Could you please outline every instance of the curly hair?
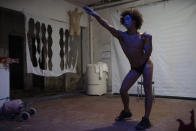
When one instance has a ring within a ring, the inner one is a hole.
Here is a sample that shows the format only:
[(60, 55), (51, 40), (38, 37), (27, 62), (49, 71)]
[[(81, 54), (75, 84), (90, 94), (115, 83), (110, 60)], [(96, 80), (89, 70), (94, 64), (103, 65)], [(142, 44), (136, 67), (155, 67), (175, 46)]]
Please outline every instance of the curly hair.
[(120, 21), (123, 26), (124, 24), (124, 18), (126, 15), (130, 15), (130, 16), (132, 19), (133, 20), (136, 22), (135, 27), (136, 25), (136, 29), (140, 29), (142, 25), (143, 21), (143, 19), (142, 14), (135, 8), (131, 8), (133, 9), (126, 10), (121, 13), (121, 16)]

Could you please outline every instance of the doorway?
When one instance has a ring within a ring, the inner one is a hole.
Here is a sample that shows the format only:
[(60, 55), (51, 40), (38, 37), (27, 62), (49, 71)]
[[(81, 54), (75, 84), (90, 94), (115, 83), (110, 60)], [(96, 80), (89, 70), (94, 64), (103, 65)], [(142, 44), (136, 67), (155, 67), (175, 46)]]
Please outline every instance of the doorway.
[(19, 59), (19, 63), (14, 63), (9, 65), (10, 75), (10, 88), (11, 92), (13, 90), (23, 90), (24, 88), (24, 45), (23, 47), (24, 43), (24, 38), (23, 36), (9, 35), (9, 57), (12, 58), (17, 58)]

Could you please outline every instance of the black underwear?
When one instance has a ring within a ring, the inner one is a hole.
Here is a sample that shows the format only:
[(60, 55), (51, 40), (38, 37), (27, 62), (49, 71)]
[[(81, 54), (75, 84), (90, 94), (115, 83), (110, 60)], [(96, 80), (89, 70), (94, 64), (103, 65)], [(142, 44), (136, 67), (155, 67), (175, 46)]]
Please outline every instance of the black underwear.
[(148, 60), (144, 63), (144, 64), (138, 67), (131, 67), (132, 70), (134, 70), (140, 74), (142, 74), (144, 70), (144, 68)]

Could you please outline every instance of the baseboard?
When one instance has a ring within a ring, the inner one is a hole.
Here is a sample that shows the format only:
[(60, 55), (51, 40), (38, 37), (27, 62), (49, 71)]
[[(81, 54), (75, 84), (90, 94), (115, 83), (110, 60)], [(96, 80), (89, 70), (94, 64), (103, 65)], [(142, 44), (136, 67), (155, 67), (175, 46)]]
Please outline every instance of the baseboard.
[[(175, 99), (189, 100), (196, 100), (196, 98), (191, 97), (187, 97), (173, 96), (165, 96), (155, 95), (155, 98), (162, 98)], [(139, 96), (136, 94), (129, 94), (129, 96)], [(120, 95), (120, 93), (113, 93), (113, 95)], [(145, 95), (142, 95), (143, 98)]]

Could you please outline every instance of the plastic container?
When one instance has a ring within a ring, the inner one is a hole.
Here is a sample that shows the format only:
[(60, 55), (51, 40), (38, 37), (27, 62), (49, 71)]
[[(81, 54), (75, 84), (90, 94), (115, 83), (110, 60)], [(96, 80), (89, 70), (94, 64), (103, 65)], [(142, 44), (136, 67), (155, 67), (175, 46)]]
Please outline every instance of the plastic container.
[(87, 86), (88, 84), (87, 90), (87, 94), (90, 95), (102, 95), (106, 93), (107, 91), (107, 72), (103, 71), (102, 74), (102, 75), (101, 77), (99, 72), (96, 72), (96, 64), (88, 64), (87, 67)]

